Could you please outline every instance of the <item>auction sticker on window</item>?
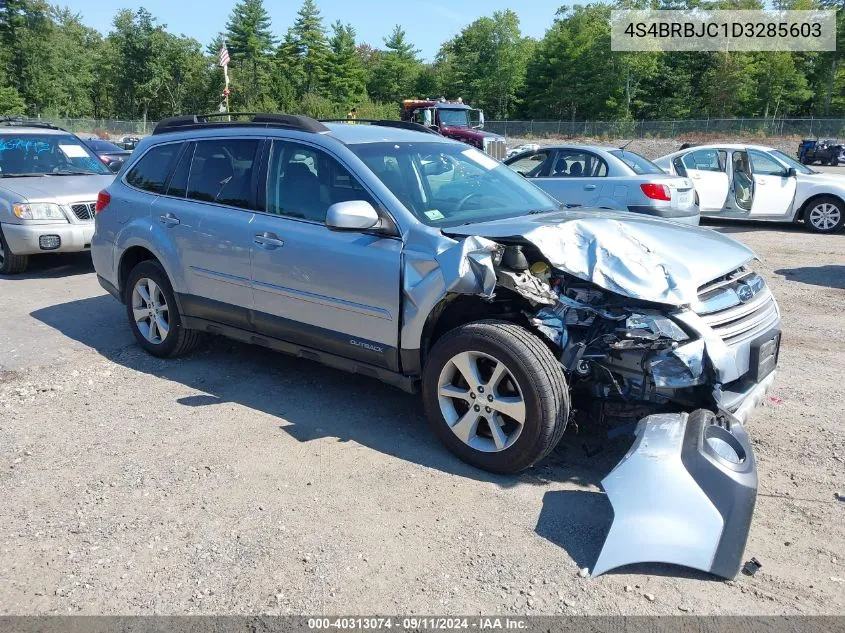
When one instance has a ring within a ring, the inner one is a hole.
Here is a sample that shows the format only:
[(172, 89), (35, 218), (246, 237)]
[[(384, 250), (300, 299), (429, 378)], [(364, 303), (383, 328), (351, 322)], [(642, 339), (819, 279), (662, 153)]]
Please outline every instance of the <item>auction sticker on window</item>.
[(87, 158), (89, 157), (84, 148), (78, 145), (68, 144), (60, 144), (59, 147), (64, 154), (69, 158)]
[(734, 52), (769, 51), (836, 51), (836, 10), (797, 10), (793, 11), (759, 10), (696, 10), (692, 11), (670, 10), (639, 11), (635, 10), (613, 10), (611, 14), (611, 51), (711, 51)]

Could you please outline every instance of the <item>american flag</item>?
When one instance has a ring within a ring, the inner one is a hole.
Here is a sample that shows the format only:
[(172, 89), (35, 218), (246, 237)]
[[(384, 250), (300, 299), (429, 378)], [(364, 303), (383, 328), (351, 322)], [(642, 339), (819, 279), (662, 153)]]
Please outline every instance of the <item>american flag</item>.
[(218, 54), (219, 62), (220, 66), (225, 68), (230, 62), (230, 56), (227, 48), (224, 42)]

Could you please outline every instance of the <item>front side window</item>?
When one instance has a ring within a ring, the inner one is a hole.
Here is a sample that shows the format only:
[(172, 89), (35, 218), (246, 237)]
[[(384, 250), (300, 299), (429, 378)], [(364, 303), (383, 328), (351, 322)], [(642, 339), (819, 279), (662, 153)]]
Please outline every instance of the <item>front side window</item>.
[(256, 162), (260, 141), (256, 139), (218, 139), (197, 142), (191, 163), (187, 186), (187, 197), (194, 200), (210, 202), (241, 208), (254, 208), (253, 172)]
[(548, 160), (550, 153), (548, 150), (541, 150), (524, 156), (515, 161), (508, 164), (511, 169), (527, 177), (536, 177), (544, 175), (544, 163)]
[(545, 212), (560, 209), (559, 204), (516, 172), (480, 151), (461, 144), (436, 142), (416, 142), (412, 143), (372, 143), (349, 145), (351, 149), (415, 217), (425, 224), (440, 227), (519, 216), (532, 212)]
[(603, 177), (607, 176), (607, 166), (604, 160), (592, 153), (579, 150), (559, 150), (551, 175), (552, 177), (565, 178)]
[(111, 175), (111, 173), (97, 156), (76, 137), (70, 134), (17, 133), (0, 135), (0, 177), (12, 177), (26, 175), (82, 175), (86, 174)]
[(798, 173), (807, 174), (813, 174), (815, 172), (788, 155), (778, 150), (771, 150), (770, 154), (781, 160), (783, 162), (788, 166), (794, 168)]
[(273, 141), (267, 178), (266, 209), (268, 213), (320, 223), (324, 223), (328, 208), (335, 203), (362, 199), (377, 208), (375, 201), (356, 179), (335, 159), (323, 151), (310, 146), (294, 142)]
[(171, 168), (181, 148), (182, 143), (168, 143), (154, 146), (147, 151), (138, 162), (133, 165), (126, 175), (126, 182), (134, 187), (154, 193), (162, 193)]
[(786, 168), (766, 153), (756, 150), (750, 149), (748, 153), (751, 162), (751, 166), (754, 174), (761, 175), (774, 175), (783, 176), (786, 170)]

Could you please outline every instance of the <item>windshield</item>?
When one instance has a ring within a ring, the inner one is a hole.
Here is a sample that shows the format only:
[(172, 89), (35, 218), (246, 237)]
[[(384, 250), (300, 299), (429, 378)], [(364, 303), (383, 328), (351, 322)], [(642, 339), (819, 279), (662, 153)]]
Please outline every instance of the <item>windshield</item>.
[(480, 151), (462, 144), (423, 143), (380, 143), (351, 145), (350, 148), (421, 222), (430, 226), (443, 227), (524, 215), (530, 212), (545, 212), (558, 210), (561, 205), (512, 170)]
[(622, 161), (638, 175), (647, 174), (663, 174), (664, 172), (656, 165), (647, 159), (640, 155), (630, 151), (620, 149), (608, 152)]
[(441, 125), (449, 127), (470, 127), (469, 113), (469, 109), (456, 109), (438, 108), (439, 117)]
[(0, 135), (0, 177), (13, 177), (17, 175), (38, 175), (76, 173), (85, 174), (110, 175), (111, 173), (93, 153), (72, 134), (52, 134), (22, 133)]
[(813, 170), (808, 168), (793, 158), (784, 153), (779, 150), (770, 150), (770, 153), (788, 166), (795, 168), (796, 172), (806, 174), (810, 174), (817, 173)]

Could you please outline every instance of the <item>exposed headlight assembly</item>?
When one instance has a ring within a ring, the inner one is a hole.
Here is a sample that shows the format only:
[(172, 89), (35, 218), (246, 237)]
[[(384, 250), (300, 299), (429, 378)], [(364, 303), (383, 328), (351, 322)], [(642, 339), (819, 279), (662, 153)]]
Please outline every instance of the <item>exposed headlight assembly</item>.
[(12, 210), (15, 216), (24, 220), (52, 220), (60, 222), (69, 222), (58, 204), (50, 203), (17, 203), (12, 205)]
[(624, 333), (627, 338), (639, 338), (651, 340), (666, 339), (678, 342), (688, 340), (688, 336), (676, 323), (666, 316), (660, 315), (648, 315), (633, 313), (626, 318)]

